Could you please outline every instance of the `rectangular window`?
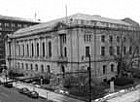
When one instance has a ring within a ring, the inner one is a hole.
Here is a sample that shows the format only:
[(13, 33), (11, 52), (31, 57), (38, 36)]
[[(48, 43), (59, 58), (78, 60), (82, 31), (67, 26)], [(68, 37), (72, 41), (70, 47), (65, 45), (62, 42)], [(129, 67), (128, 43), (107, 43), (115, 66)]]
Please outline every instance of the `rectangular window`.
[(88, 35), (88, 41), (91, 42), (92, 36), (90, 35)]
[(130, 46), (129, 49), (129, 54), (132, 54), (132, 46)]
[(103, 65), (103, 74), (106, 74), (106, 65)]
[(114, 53), (112, 45), (111, 47), (110, 45), (109, 50), (110, 55), (111, 57)]
[(101, 48), (101, 56), (105, 56), (105, 47), (103, 45)]
[(33, 65), (31, 63), (30, 68), (32, 71), (33, 69)]
[(85, 48), (85, 56), (88, 57), (90, 53), (90, 48), (91, 47), (87, 46)]
[(92, 38), (91, 34), (85, 34), (84, 37), (84, 41), (87, 42), (91, 42)]
[(45, 56), (45, 43), (43, 42), (42, 44), (43, 56), (44, 58)]
[(117, 37), (117, 41), (119, 44), (120, 40), (120, 37), (118, 35)]
[(111, 72), (114, 72), (114, 64), (111, 64)]
[(120, 48), (121, 47), (117, 46), (117, 55), (120, 55)]
[(126, 53), (126, 47), (124, 45), (124, 56)]
[(105, 42), (105, 35), (102, 35), (101, 38), (101, 42)]
[(111, 44), (113, 41), (113, 36), (109, 36), (109, 40)]
[(66, 43), (66, 34), (61, 34), (60, 36), (60, 40), (62, 43)]
[(27, 43), (27, 56), (29, 56), (29, 47)]
[(123, 42), (126, 42), (126, 37), (124, 37), (123, 40)]
[(53, 56), (52, 55), (52, 47), (51, 42), (48, 43), (49, 49), (49, 57)]
[(22, 62), (22, 69), (24, 69), (24, 64)]

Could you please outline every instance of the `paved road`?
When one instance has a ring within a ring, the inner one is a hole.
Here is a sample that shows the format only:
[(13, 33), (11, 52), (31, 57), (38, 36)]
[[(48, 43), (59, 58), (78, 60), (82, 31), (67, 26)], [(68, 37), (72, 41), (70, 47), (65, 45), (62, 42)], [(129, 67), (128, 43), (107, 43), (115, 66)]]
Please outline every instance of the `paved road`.
[(110, 99), (106, 102), (119, 102), (117, 101), (122, 102), (137, 102), (138, 100), (139, 98), (140, 100), (140, 89), (136, 89), (138, 90), (131, 91), (127, 93), (123, 94), (113, 98)]
[(17, 83), (13, 83), (14, 87), (18, 88), (22, 88), (25, 87), (29, 89), (30, 90), (34, 90), (38, 92), (40, 96), (45, 97), (43, 98), (47, 98), (54, 101), (59, 102), (86, 102), (84, 101), (83, 101), (69, 97), (61, 94), (58, 94), (54, 92), (48, 91), (50, 90), (46, 90), (39, 88), (33, 86), (33, 85), (25, 83), (19, 82), (15, 82)]
[(20, 94), (15, 88), (5, 88), (4, 86), (0, 86), (0, 100), (2, 100), (2, 102), (47, 102), (46, 99), (40, 99), (42, 98), (37, 99), (33, 99), (25, 95)]
[[(21, 88), (25, 87), (29, 89), (30, 90), (34, 90), (38, 92), (40, 96), (48, 99), (51, 100), (58, 102), (86, 102), (84, 101), (83, 101), (73, 98), (60, 94), (47, 90), (46, 90), (39, 88), (36, 87), (31, 84), (20, 82), (13, 82), (13, 86), (17, 88)], [(0, 79), (3, 83), (4, 79), (1, 77), (0, 78)], [(28, 102), (27, 100), (26, 102)], [(30, 102), (32, 102), (31, 100)]]

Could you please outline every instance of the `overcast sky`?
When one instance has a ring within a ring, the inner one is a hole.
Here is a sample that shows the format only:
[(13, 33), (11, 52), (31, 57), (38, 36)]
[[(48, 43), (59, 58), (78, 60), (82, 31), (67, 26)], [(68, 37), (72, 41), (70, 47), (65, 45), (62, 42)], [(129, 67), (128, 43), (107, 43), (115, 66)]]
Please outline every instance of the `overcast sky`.
[(65, 4), (66, 6), (67, 4), (67, 14), (69, 15), (77, 13), (83, 13), (93, 15), (99, 15), (110, 18), (118, 19), (122, 19), (126, 17), (129, 17), (136, 21), (140, 23), (140, 0), (0, 0), (0, 14), (3, 15), (13, 16), (26, 18), (30, 18), (34, 19), (35, 15), (35, 11), (37, 14), (37, 18), (41, 19), (43, 21), (47, 21), (52, 20), (58, 18), (64, 17), (66, 14)]

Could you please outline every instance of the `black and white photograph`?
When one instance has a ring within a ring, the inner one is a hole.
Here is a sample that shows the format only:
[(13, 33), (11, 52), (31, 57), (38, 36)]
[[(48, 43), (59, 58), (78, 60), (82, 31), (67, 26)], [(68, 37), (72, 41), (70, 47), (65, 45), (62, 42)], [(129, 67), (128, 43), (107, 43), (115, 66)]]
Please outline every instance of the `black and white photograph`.
[(0, 0), (0, 102), (140, 102), (140, 0)]

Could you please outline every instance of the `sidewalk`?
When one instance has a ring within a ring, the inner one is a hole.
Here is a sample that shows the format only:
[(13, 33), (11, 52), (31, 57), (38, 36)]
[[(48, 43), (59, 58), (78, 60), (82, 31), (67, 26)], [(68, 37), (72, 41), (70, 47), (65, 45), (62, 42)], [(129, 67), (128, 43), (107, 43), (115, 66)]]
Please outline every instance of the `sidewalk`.
[(39, 88), (36, 87), (31, 84), (29, 84), (21, 82), (14, 82), (13, 85), (15, 88), (21, 88), (25, 87), (32, 91), (33, 90), (37, 91), (41, 97), (46, 98), (49, 100), (52, 100), (58, 102), (85, 102), (77, 99), (71, 98), (67, 96), (64, 96), (64, 95), (49, 91), (50, 90), (47, 90)]
[[(20, 82), (19, 81), (17, 82), (13, 82), (13, 86), (16, 88), (24, 88), (25, 87), (32, 91), (34, 90), (38, 92), (40, 96), (49, 100), (51, 100), (57, 102), (86, 102), (84, 101), (83, 101), (73, 98), (60, 94), (47, 90), (46, 89), (38, 88), (32, 85), (32, 84)], [(0, 81), (2, 82), (11, 81), (13, 80), (7, 79), (6, 81), (6, 78), (0, 76)]]

